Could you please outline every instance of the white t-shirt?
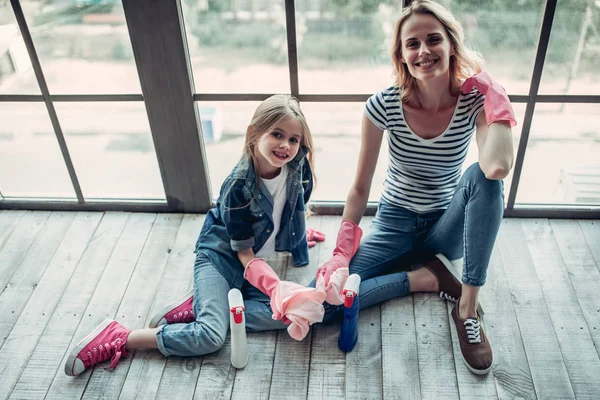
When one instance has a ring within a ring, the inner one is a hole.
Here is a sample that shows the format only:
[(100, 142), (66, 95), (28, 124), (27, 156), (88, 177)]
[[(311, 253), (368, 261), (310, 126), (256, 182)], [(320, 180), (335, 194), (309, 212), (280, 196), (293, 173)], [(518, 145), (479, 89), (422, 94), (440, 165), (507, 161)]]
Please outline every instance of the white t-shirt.
[(285, 164), (281, 169), (279, 175), (272, 179), (268, 179), (260, 178), (267, 188), (273, 200), (273, 215), (274, 229), (262, 248), (257, 252), (256, 257), (266, 257), (275, 253), (275, 240), (280, 226), (283, 209), (286, 201), (286, 185), (288, 174), (288, 168)]

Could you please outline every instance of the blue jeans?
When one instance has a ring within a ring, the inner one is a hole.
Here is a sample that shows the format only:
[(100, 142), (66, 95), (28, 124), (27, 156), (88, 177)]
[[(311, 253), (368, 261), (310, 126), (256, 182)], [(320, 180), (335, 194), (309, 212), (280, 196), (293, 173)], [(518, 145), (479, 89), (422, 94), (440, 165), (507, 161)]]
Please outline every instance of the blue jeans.
[[(426, 214), (418, 214), (400, 207), (381, 202), (369, 234), (361, 243), (350, 264), (350, 273), (358, 273), (362, 279), (359, 296), (361, 310), (395, 297), (407, 296), (410, 292), (407, 272), (390, 272), (400, 269), (408, 270), (410, 263), (404, 261), (411, 255), (423, 251), (442, 253), (450, 260), (464, 257), (462, 282), (478, 287), (485, 283), (488, 264), (503, 214), (503, 181), (486, 179), (477, 162), (466, 170), (460, 181), (448, 209)], [(227, 296), (231, 286), (207, 257), (199, 253), (194, 266), (194, 311), (196, 323), (164, 325), (157, 335), (158, 349), (165, 355), (193, 356), (207, 354), (218, 350), (223, 346), (229, 326), (229, 310)], [(242, 290), (245, 307), (246, 325), (248, 332), (288, 328), (281, 321), (273, 320), (268, 297), (245, 281)], [(328, 322), (338, 317), (343, 306), (332, 306), (326, 303), (324, 322)], [(314, 286), (314, 279), (309, 286)]]
[[(198, 253), (194, 265), (194, 314), (197, 321), (187, 324), (174, 324), (164, 325), (157, 333), (157, 342), (159, 351), (166, 356), (172, 355), (183, 356), (197, 356), (215, 352), (223, 346), (229, 329), (229, 312), (228, 293), (231, 288), (230, 284), (217, 268), (205, 255)], [(241, 290), (244, 300), (246, 319), (246, 327), (248, 331), (253, 331), (282, 329), (288, 327), (280, 321), (273, 320), (268, 297), (245, 281)]]
[[(503, 197), (503, 182), (499, 180), (488, 180), (476, 162), (466, 170), (456, 188), (451, 203), (447, 209), (424, 214), (420, 214), (381, 201), (368, 236), (362, 240), (357, 252), (350, 262), (350, 273), (360, 274), (362, 281), (359, 294), (361, 309), (397, 297), (407, 296), (411, 292), (407, 272), (389, 273), (400, 270), (408, 271), (411, 264), (408, 260), (422, 252), (442, 253), (450, 260), (463, 258), (462, 282), (474, 286), (482, 286), (486, 281), (488, 265), (503, 215), (504, 204)], [(341, 306), (326, 305), (326, 313), (325, 320), (329, 320), (341, 310)]]

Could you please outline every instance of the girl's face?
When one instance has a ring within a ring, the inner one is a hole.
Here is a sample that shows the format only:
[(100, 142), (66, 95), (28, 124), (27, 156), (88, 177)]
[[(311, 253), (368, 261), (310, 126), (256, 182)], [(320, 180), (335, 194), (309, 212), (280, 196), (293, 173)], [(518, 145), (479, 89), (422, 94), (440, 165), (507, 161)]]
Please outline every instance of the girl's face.
[(255, 148), (255, 156), (258, 163), (260, 176), (267, 179), (275, 177), (279, 172), (280, 168), (293, 159), (297, 155), (302, 137), (303, 129), (302, 124), (298, 121), (292, 118), (287, 118), (275, 126), (271, 131), (267, 132), (260, 137)]
[(402, 54), (401, 61), (406, 64), (411, 75), (418, 80), (424, 80), (434, 78), (441, 76), (449, 76), (450, 56), (454, 55), (454, 51), (446, 30), (439, 20), (433, 16), (417, 14), (408, 18), (401, 27)]

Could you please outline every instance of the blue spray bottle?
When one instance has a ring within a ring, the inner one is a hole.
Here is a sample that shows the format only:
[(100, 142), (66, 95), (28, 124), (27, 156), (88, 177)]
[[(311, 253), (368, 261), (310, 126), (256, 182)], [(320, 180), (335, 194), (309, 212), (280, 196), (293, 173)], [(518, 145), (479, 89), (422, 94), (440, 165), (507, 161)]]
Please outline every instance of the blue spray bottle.
[(341, 351), (346, 352), (352, 351), (357, 342), (358, 336), (359, 297), (358, 297), (361, 280), (360, 276), (357, 274), (351, 274), (348, 278), (344, 286), (342, 293), (344, 296), (344, 311), (342, 324), (338, 341), (338, 346)]

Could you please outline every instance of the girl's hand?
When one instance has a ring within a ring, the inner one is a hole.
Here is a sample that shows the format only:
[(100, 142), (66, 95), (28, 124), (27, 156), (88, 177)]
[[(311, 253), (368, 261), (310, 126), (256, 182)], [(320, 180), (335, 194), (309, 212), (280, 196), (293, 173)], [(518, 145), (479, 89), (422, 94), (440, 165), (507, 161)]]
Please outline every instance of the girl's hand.
[(322, 242), (325, 240), (325, 236), (323, 233), (312, 228), (307, 228), (306, 235), (309, 249), (315, 246), (317, 242)]

